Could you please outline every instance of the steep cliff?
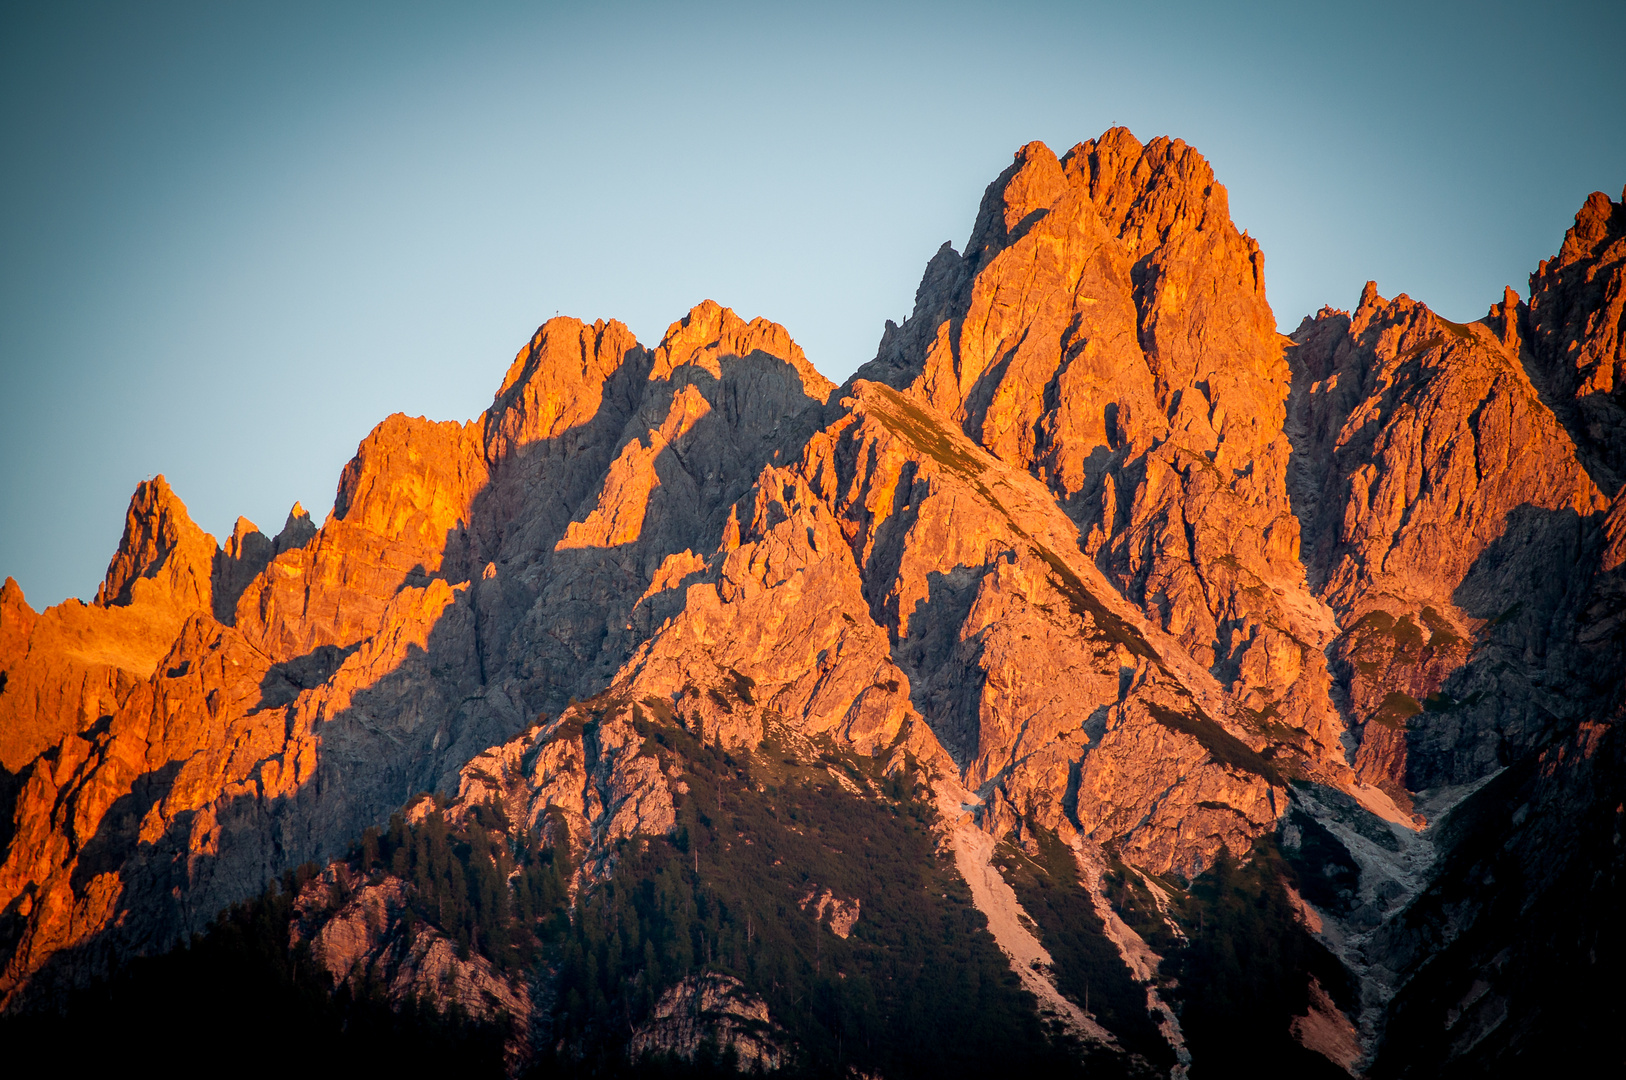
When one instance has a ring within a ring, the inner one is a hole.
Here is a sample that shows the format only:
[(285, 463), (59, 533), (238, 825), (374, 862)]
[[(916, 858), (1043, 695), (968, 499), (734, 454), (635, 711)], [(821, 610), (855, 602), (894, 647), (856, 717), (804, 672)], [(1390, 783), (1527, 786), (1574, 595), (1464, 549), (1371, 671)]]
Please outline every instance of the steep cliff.
[(1613, 492), (1626, 480), (1626, 324), (1626, 192), (1617, 203), (1600, 191), (1590, 194), (1554, 258), (1543, 261), (1529, 281), (1529, 304), (1520, 304), (1512, 290), (1489, 321), (1511, 345), (1516, 341), (1530, 359), (1529, 368), (1570, 430), (1596, 483)]
[[(1293, 426), (1298, 438), (1295, 468), (1309, 573), (1338, 615), (1342, 632), (1329, 651), (1360, 743), (1356, 771), (1404, 802), (1406, 791), (1468, 782), (1506, 758), (1499, 742), (1510, 737), (1529, 748), (1538, 697), (1529, 683), (1555, 623), (1572, 619), (1569, 576), (1551, 573), (1577, 560), (1586, 521), (1609, 505), (1578, 459), (1576, 445), (1525, 373), (1516, 339), (1506, 344), (1489, 324), (1451, 324), (1404, 296), (1385, 302), (1369, 283), (1353, 316), (1325, 309), (1295, 332)], [(1422, 760), (1408, 759), (1407, 726), (1425, 704), (1452, 715), (1450, 732), (1431, 724), (1429, 740), (1450, 739)], [(1440, 689), (1455, 675), (1449, 697)]]
[(1085, 548), (1113, 584), (1233, 692), (1272, 746), (1328, 780), (1343, 776), (1342, 725), (1328, 698), (1329, 680), (1322, 649), (1333, 634), (1332, 616), (1307, 588), (1286, 478), (1292, 448), (1284, 427), (1290, 369), (1265, 296), (1262, 253), (1229, 219), (1227, 194), (1202, 156), (1178, 140), (1157, 139), (1144, 146), (1122, 128), (1073, 148), (1060, 160), (1043, 144), (1030, 144), (987, 191), (963, 258), (945, 245), (926, 272), (910, 319), (884, 336), (877, 360), (860, 374), (892, 383), (947, 414), (994, 455), (1040, 478), (1083, 531)]

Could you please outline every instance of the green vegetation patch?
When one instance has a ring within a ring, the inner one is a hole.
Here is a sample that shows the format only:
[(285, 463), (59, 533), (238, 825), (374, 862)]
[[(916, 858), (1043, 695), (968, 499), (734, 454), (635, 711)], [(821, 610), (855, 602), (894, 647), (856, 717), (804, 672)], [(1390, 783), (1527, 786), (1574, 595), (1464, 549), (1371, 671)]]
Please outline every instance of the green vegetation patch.
[(1368, 722), (1396, 730), (1404, 730), (1410, 718), (1423, 712), (1423, 706), (1409, 695), (1399, 692), (1390, 692), (1385, 697), (1378, 708), (1369, 718)]
[(1408, 361), (1430, 350), (1444, 346), (1447, 342), (1444, 335), (1437, 334), (1429, 337), (1420, 343), (1406, 350), (1397, 357), (1400, 362)]
[(551, 844), (539, 832), (522, 843), (511, 843), (509, 824), (497, 803), (474, 807), (462, 827), (452, 828), (439, 803), (417, 823), (408, 823), (400, 813), (392, 815), (387, 831), (368, 828), (348, 859), (371, 881), (380, 882), (386, 873), (410, 885), (405, 930), (409, 935), (416, 921), (432, 924), (457, 944), (461, 958), (476, 951), (508, 974), (526, 970), (538, 957), (548, 934), (544, 921), (565, 918), (569, 858), (562, 821), (550, 830)]
[(891, 408), (887, 410), (878, 410), (874, 413), (890, 429), (927, 456), (967, 480), (979, 478), (985, 466), (977, 456), (962, 447), (922, 408), (895, 390), (882, 384), (874, 384), (875, 388)]
[[(1352, 639), (1355, 667), (1364, 674), (1375, 674), (1397, 659), (1414, 664), (1421, 661), (1423, 649), (1440, 650), (1464, 644), (1464, 639), (1434, 607), (1424, 606), (1420, 614), (1423, 625), (1419, 626), (1410, 615), (1395, 616), (1382, 610), (1370, 611), (1345, 632)], [(1385, 649), (1389, 655), (1380, 655)]]
[(1093, 625), (1104, 640), (1120, 645), (1134, 655), (1161, 665), (1161, 658), (1136, 628), (1108, 610), (1059, 556), (1035, 540), (1010, 515), (981, 480), (985, 465), (979, 458), (962, 447), (922, 409), (892, 388), (875, 384), (894, 411), (876, 410), (873, 414), (891, 430), (927, 456), (941, 464), (970, 484), (987, 503), (1003, 515), (1013, 532), (1033, 545), (1032, 551), (1051, 568), (1056, 586), (1066, 599), (1075, 616)]
[(1453, 336), (1460, 340), (1473, 341), (1473, 334), (1467, 325), (1451, 321), (1431, 312), (1436, 323)]
[(1282, 785), (1284, 781), (1280, 770), (1270, 761), (1228, 732), (1216, 722), (1199, 712), (1194, 715), (1179, 712), (1148, 702), (1148, 711), (1159, 724), (1192, 737), (1220, 764), (1260, 776), (1273, 785)]
[(1412, 660), (1425, 643), (1423, 631), (1408, 615), (1397, 617), (1383, 610), (1374, 610), (1362, 617), (1349, 631), (1361, 647), (1370, 642), (1387, 641), (1394, 653)]
[(1281, 720), (1278, 703), (1270, 702), (1261, 710), (1252, 710), (1241, 706), (1239, 710), (1250, 727), (1275, 743), (1286, 747), (1304, 754), (1304, 743), (1310, 738), (1306, 727), (1286, 723)]
[[(1136, 1068), (1128, 1056), (1079, 1043), (1045, 1020), (992, 939), (951, 859), (937, 851), (936, 811), (912, 761), (888, 774), (878, 760), (842, 751), (828, 740), (769, 738), (758, 751), (733, 754), (698, 740), (660, 701), (626, 702), (649, 750), (686, 783), (670, 835), (622, 839), (611, 852), (612, 876), (569, 893), (574, 873), (561, 820), (523, 831), (494, 804), (473, 808), (455, 825), (440, 801), (365, 832), (351, 849), (325, 908), (337, 912), (357, 887), (399, 881), (406, 903), (405, 916), (383, 929), (385, 949), (399, 948), (426, 925), (445, 935), (463, 957), (483, 956), (507, 976), (529, 985), (538, 1009), (531, 1035), (535, 1076), (714, 1075), (733, 1067), (728, 1053), (705, 1051), (697, 1062), (627, 1061), (628, 1042), (669, 987), (702, 972), (732, 976), (768, 1005), (773, 1037), (792, 1055), (784, 1076), (883, 1075), (892, 1080), (1000, 1075), (1122, 1076)], [(369, 980), (334, 992), (306, 946), (288, 948), (294, 898), (319, 870), (312, 864), (286, 876), (258, 899), (227, 912), (187, 948), (132, 965), (123, 976), (72, 999), (74, 1030), (96, 1030), (118, 1054), (181, 1014), (203, 1025), (188, 1054), (218, 1034), (223, 1046), (278, 1045), (291, 1030), (327, 1066), (497, 1077), (504, 1073), (502, 1047), (514, 1032), (508, 1024), (478, 1024), (428, 1003), (387, 1001), (385, 987)], [(1040, 866), (1021, 882), (1053, 897), (1036, 907), (1087, 988), (1092, 1009), (1113, 1017), (1127, 1043), (1158, 1051), (1127, 999), (1120, 965), (1109, 953), (1082, 891)], [(44, 1022), (0, 1028), (9, 1045), (66, 1045), (70, 1033)], [(857, 918), (834, 932), (832, 903)], [(595, 726), (593, 703), (584, 703), (585, 729)]]
[[(309, 864), (287, 874), (259, 898), (222, 912), (207, 932), (160, 956), (133, 959), (113, 977), (68, 995), (60, 1013), (0, 1017), (0, 1042), (13, 1062), (61, 1060), (69, 1054), (76, 1074), (128, 1075), (133, 1060), (143, 1057), (181, 1073), (190, 1071), (184, 1061), (230, 1063), (228, 1070), (250, 1076), (284, 1074), (306, 1062), (318, 1075), (502, 1076), (506, 1025), (472, 1023), (456, 1011), (443, 1015), (430, 1004), (410, 1000), (397, 1008), (385, 999), (382, 987), (366, 982), (358, 993), (346, 986), (333, 993), (326, 973), (312, 959), (308, 943), (288, 948), (294, 896), (318, 868)], [(174, 1032), (179, 1019), (185, 1028), (165, 1051), (151, 1050), (156, 1034)]]
[(1085, 586), (1083, 582), (1060, 557), (1043, 545), (1034, 543), (1033, 552), (1051, 568), (1056, 586), (1066, 599), (1075, 616), (1093, 624), (1104, 638), (1121, 646), (1133, 655), (1160, 665), (1162, 659), (1137, 629), (1113, 613)]
[[(1102, 888), (1109, 902), (1126, 924), (1131, 928), (1158, 954), (1166, 957), (1183, 945), (1183, 939), (1174, 929), (1159, 907), (1157, 900), (1139, 872), (1127, 866), (1116, 851), (1108, 850), (1108, 872), (1102, 877)], [(1183, 893), (1183, 885), (1155, 875), (1152, 879), (1169, 894), (1177, 896)]]
[(1430, 635), (1428, 643), (1431, 648), (1443, 648), (1463, 643), (1463, 639), (1446, 619), (1430, 606), (1424, 606), (1421, 611), (1421, 618), (1430, 631)]

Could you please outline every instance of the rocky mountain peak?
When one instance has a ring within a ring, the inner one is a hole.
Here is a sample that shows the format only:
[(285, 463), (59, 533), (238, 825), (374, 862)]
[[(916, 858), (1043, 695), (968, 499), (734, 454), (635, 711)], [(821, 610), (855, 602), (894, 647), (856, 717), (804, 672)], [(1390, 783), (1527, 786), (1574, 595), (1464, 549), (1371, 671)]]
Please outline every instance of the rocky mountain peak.
[(341, 475), (333, 513), (334, 519), (393, 538), (409, 535), (428, 547), (443, 546), (447, 533), (465, 517), (475, 492), (487, 479), (480, 453), (480, 432), (477, 423), (436, 422), (394, 414), (375, 428), (362, 442)]
[[(1072, 182), (1084, 186), (1107, 226), (1124, 239), (1135, 253), (1177, 240), (1182, 232), (1212, 229), (1236, 232), (1230, 220), (1227, 193), (1204, 156), (1181, 140), (1158, 137), (1143, 145), (1126, 129), (1120, 127), (1073, 147), (1062, 163)], [(1261, 272), (1258, 291), (1263, 292)]]
[(297, 500), (291, 508), (282, 529), (273, 540), (276, 551), (280, 552), (303, 546), (316, 535), (317, 529), (308, 513)]
[(1032, 141), (1016, 152), (1013, 162), (986, 190), (966, 248), (966, 257), (979, 265), (984, 264), (1010, 242), (1033, 216), (1048, 210), (1067, 187), (1067, 180), (1056, 156), (1044, 142)]
[(805, 355), (784, 327), (763, 318), (744, 321), (731, 310), (708, 299), (691, 309), (689, 313), (669, 327), (654, 354), (650, 379), (669, 379), (679, 367), (693, 365), (708, 372), (715, 378), (723, 377), (722, 358), (745, 359), (759, 354), (791, 365), (803, 382), (807, 395), (822, 402), (835, 387), (808, 362)]
[(1521, 347), (1521, 328), (1529, 310), (1516, 290), (1506, 285), (1502, 301), (1492, 305), (1484, 321), (1501, 343), (1513, 355), (1519, 355)]
[(13, 577), (8, 576), (0, 587), (0, 656), (19, 657), (26, 653), (28, 640), (38, 616), (27, 602), (22, 589)]
[[(649, 356), (626, 326), (615, 320), (586, 323), (567, 317), (557, 317), (544, 323), (510, 366), (484, 419), (485, 453), (492, 463), (527, 445), (558, 438), (574, 428), (582, 428), (598, 413), (607, 393), (616, 394), (614, 386), (630, 380), (642, 381), (648, 374)], [(632, 393), (624, 385), (619, 392)]]
[(1615, 492), (1626, 480), (1626, 191), (1618, 204), (1601, 192), (1593, 192), (1583, 204), (1556, 258), (1544, 261), (1531, 277), (1527, 320), (1531, 371), (1546, 397), (1579, 446), (1584, 463), (1602, 488)]
[(131, 604), (139, 582), (148, 580), (154, 584), (142, 587), (159, 589), (182, 607), (209, 608), (211, 600), (212, 563), (216, 547), (215, 539), (196, 526), (162, 474), (138, 485), (129, 505), (123, 535), (95, 600), (102, 607)]
[(261, 542), (269, 544), (269, 540), (252, 521), (243, 516), (239, 516), (234, 524), (233, 530), (222, 548), (227, 555), (234, 559), (241, 559), (250, 551), (259, 547)]
[[(890, 384), (943, 412), (987, 451), (1043, 481), (1083, 532), (1085, 550), (1127, 596), (1261, 713), (1288, 714), (1307, 735), (1301, 748), (1335, 772), (1343, 767), (1336, 713), (1326, 694), (1324, 659), (1313, 645), (1331, 635), (1332, 618), (1306, 590), (1286, 475), (1292, 447), (1284, 431), (1290, 372), (1264, 291), (1262, 254), (1229, 220), (1226, 195), (1203, 156), (1176, 139), (1141, 143), (1126, 129), (1114, 129), (1057, 159), (1041, 144), (1029, 144), (985, 194), (966, 260), (941, 250), (926, 272), (911, 320), (889, 332), (876, 359), (858, 374)], [(1270, 582), (1258, 591), (1215, 590), (1214, 582)]]
[(1574, 225), (1568, 230), (1555, 262), (1560, 266), (1593, 257), (1601, 246), (1626, 232), (1626, 212), (1622, 211), (1626, 203), (1626, 190), (1622, 194), (1622, 202), (1614, 202), (1604, 191), (1594, 191), (1589, 195), (1576, 215)]

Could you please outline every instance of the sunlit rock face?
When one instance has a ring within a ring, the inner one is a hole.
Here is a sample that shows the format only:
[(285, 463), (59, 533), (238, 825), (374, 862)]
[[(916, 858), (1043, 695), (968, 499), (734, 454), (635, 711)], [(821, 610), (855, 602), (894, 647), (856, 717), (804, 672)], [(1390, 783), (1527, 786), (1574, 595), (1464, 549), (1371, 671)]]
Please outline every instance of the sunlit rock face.
[(1262, 252), (1230, 222), (1226, 192), (1202, 156), (1182, 142), (1159, 139), (1143, 145), (1121, 128), (1057, 157), (1043, 144), (1029, 144), (986, 193), (964, 257), (944, 247), (923, 278), (913, 316), (884, 337), (877, 360), (862, 373), (892, 383), (944, 412), (995, 456), (1039, 478), (1083, 533), (1082, 546), (1118, 590), (1221, 681), (1279, 748), (1329, 780), (1343, 773), (1342, 724), (1331, 702), (1324, 647), (1333, 633), (1333, 616), (1307, 586), (1286, 478), (1293, 447), (1285, 427), (1290, 378), (1287, 350), (1265, 296)]
[[(706, 303), (673, 327), (657, 351), (642, 349), (621, 324), (551, 320), (519, 355), (483, 420), (462, 425), (391, 416), (365, 439), (341, 476), (333, 516), (317, 530), (298, 512), (275, 542), (240, 528), (224, 552), (194, 525), (162, 478), (139, 488), (96, 608), (69, 603), (36, 616), (13, 583), (6, 587), (4, 626), (19, 655), (7, 654), (6, 769), (17, 776), (16, 829), (0, 877), (19, 933), (4, 978), (13, 995), (67, 948), (101, 959), (162, 945), (204, 926), (221, 905), (250, 894), (281, 869), (334, 850), (422, 789), (456, 790), (459, 767), (572, 697), (599, 691), (647, 636), (663, 600), (651, 585), (668, 558), (713, 551), (764, 465), (793, 457), (817, 423), (831, 385), (813, 370), (782, 328)], [(212, 601), (214, 581), (239, 593), (228, 614)], [(260, 563), (242, 584), (244, 558)]]
[[(1157, 994), (1181, 992), (1125, 915), (1133, 877), (1183, 949), (1193, 933), (1168, 894), (1271, 837), (1300, 869), (1292, 916), (1345, 964), (1347, 993), (1324, 971), (1297, 987), (1303, 1009), (1276, 1026), (1340, 1071), (1513, 1058), (1549, 1016), (1519, 981), (1552, 946), (1513, 929), (1502, 908), (1529, 903), (1563, 918), (1566, 890), (1601, 858), (1621, 772), (1626, 446), (1626, 208), (1595, 193), (1523, 302), (1510, 290), (1483, 321), (1462, 326), (1369, 284), (1352, 313), (1324, 309), (1283, 337), (1266, 299), (1263, 253), (1230, 222), (1226, 191), (1194, 148), (1114, 129), (1061, 155), (1032, 142), (987, 189), (963, 254), (945, 244), (925, 270), (911, 318), (884, 331), (876, 357), (840, 388), (819, 375), (783, 327), (702, 302), (648, 348), (619, 323), (550, 319), (516, 355), (485, 414), (464, 424), (390, 416), (361, 442), (319, 529), (297, 504), (274, 539), (241, 518), (223, 547), (199, 529), (161, 476), (138, 487), (97, 601), (34, 612), (13, 580), (0, 589), (0, 746), (6, 831), (0, 874), (0, 993), (13, 1011), (41, 1005), (134, 954), (163, 951), (296, 864), (327, 861), (428, 790), (457, 829), (498, 807), (516, 845), (541, 835), (571, 859), (573, 897), (614, 881), (628, 846), (676, 835), (688, 785), (648, 732), (664, 723), (741, 760), (771, 741), (804, 765), (820, 746), (929, 776), (940, 844), (964, 874), (991, 875), (997, 851), (1062, 851), (1159, 1023), (1170, 1069), (1204, 1052)], [(340, 987), (374, 978), (397, 1003), (449, 986), (440, 1004), (480, 1018), (541, 1016), (547, 990), (406, 917), (413, 884), (338, 861), (303, 888), (291, 932)], [(757, 992), (721, 975), (688, 975), (661, 988), (631, 1046), (693, 1058), (704, 1039), (732, 1040), (743, 1060), (776, 1069), (796, 1052)], [(1084, 1043), (1122, 1052), (1050, 959), (1021, 980)], [(981, 889), (1007, 957), (1047, 955), (1009, 889)], [(1424, 962), (1456, 939), (1494, 969), (1479, 997)], [(859, 899), (831, 898), (845, 939), (867, 932)], [(1496, 900), (1460, 903), (1443, 875), (1462, 871)], [(1594, 881), (1571, 906), (1588, 920), (1616, 895)], [(1458, 865), (1494, 833), (1497, 864)], [(1590, 823), (1577, 840), (1552, 825), (1566, 813)], [(1469, 1013), (1477, 1038), (1435, 1037)]]

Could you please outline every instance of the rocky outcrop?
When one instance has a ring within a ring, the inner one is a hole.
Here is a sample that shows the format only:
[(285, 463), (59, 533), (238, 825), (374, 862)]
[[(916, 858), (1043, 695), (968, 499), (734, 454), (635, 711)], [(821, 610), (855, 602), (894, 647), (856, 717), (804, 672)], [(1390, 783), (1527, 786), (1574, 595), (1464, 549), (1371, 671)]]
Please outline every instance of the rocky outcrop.
[[(1356, 772), (1430, 825), (1420, 837), (1368, 845), (1345, 811), (1323, 818), (1358, 880), (1359, 898), (1330, 907), (1326, 935), (1366, 983), (1357, 1065), (1384, 1075), (1510, 1067), (1520, 1056), (1571, 1038), (1533, 1035), (1561, 1022), (1532, 996), (1513, 1007), (1513, 985), (1549, 984), (1553, 956), (1565, 955), (1586, 972), (1601, 954), (1595, 942), (1584, 960), (1539, 929), (1549, 918), (1592, 927), (1612, 881), (1599, 845), (1597, 755), (1616, 740), (1621, 664), (1613, 570), (1618, 405), (1604, 387), (1618, 335), (1619, 209), (1598, 194), (1584, 206), (1559, 255), (1534, 274), (1528, 306), (1511, 289), (1480, 323), (1454, 325), (1404, 296), (1385, 301), (1369, 283), (1354, 314), (1325, 309), (1296, 330), (1288, 429), (1294, 439), (1293, 493), (1304, 528), (1308, 575), (1338, 615), (1341, 631), (1330, 650), (1337, 699), (1351, 721)], [(1565, 840), (1549, 831), (1565, 815), (1589, 823)], [(1578, 1022), (1597, 1025), (1596, 1010), (1585, 1007)], [(1592, 873), (1588, 886), (1564, 876)]]
[(5, 639), (0, 659), (6, 682), (0, 694), (0, 767), (14, 774), (62, 739), (106, 723), (136, 686), (152, 676), (191, 613), (211, 608), (216, 542), (192, 521), (162, 475), (138, 485), (127, 513), (124, 532), (93, 606), (72, 599), (36, 615), (28, 606), (20, 588), (11, 579), (0, 596), (0, 621)]
[[(8, 998), (66, 949), (84, 959), (46, 972), (42, 986), (81, 979), (117, 955), (158, 946), (200, 928), (223, 904), (255, 893), (270, 875), (354, 834), (356, 821), (377, 818), (438, 777), (436, 748), (444, 748), (453, 770), (475, 752), (445, 737), (456, 681), (427, 683), (431, 629), (440, 626), (439, 672), (457, 671), (457, 589), (425, 578), (420, 588), (356, 572), (339, 575), (351, 601), (319, 636), (259, 599), (272, 596), (294, 568), (319, 566), (358, 531), (337, 520), (317, 534), (299, 507), (275, 541), (241, 521), (223, 552), (193, 525), (161, 479), (138, 489), (123, 542), (101, 593), (111, 606), (84, 609), (71, 602), (46, 612), (34, 626), (31, 649), (60, 664), (61, 654), (41, 632), (52, 624), (81, 622), (106, 656), (113, 630), (135, 646), (112, 658), (128, 678), (96, 703), (101, 718), (63, 736), (39, 758), (18, 795), (15, 831), (0, 876), (13, 936), (3, 983)], [(364, 641), (345, 629), (368, 585), (374, 620)], [(252, 575), (236, 620), (220, 621), (220, 598), (237, 590)], [(408, 518), (386, 523), (409, 539), (424, 526)], [(416, 493), (411, 473), (395, 481), (406, 503)], [(472, 734), (484, 746), (506, 730)], [(46, 700), (35, 711), (60, 715)]]
[(152, 678), (189, 618), (201, 610), (230, 625), (236, 598), (277, 553), (299, 549), (315, 533), (307, 514), (296, 504), (283, 531), (272, 541), (241, 517), (223, 548), (192, 522), (183, 504), (161, 475), (138, 486), (128, 509), (123, 537), (92, 606), (72, 599), (36, 614), (28, 606), (20, 588), (11, 578), (0, 592), (0, 669), (6, 681), (0, 688), (0, 768), (15, 773), (67, 736), (106, 726), (138, 684)]
[(1384, 302), (1370, 282), (1353, 317), (1326, 310), (1299, 329), (1294, 359), (1305, 391), (1295, 402), (1304, 437), (1306, 515), (1315, 530), (1306, 559), (1330, 601), (1341, 613), (1354, 610), (1361, 596), (1379, 592), (1449, 607), (1453, 593), (1484, 550), (1505, 532), (1508, 514), (1520, 505), (1590, 515), (1607, 501), (1580, 466), (1573, 443), (1526, 375), (1517, 353), (1506, 349), (1487, 326), (1451, 324), (1405, 296)]
[(212, 564), (216, 549), (213, 539), (194, 524), (162, 475), (138, 485), (128, 509), (123, 537), (97, 594), (96, 603), (103, 607), (131, 605), (140, 587), (143, 600), (164, 598), (178, 610), (207, 609), (211, 606)]
[[(626, 725), (635, 710), (661, 703), (726, 745), (754, 745), (769, 722), (873, 752), (904, 745), (975, 788), (986, 829), (1008, 832), (1029, 819), (1120, 842), (1150, 868), (1192, 870), (1271, 825), (1287, 760), (1314, 770), (1325, 756), (1297, 732), (1281, 740), (1186, 654), (1182, 626), (1119, 598), (1033, 455), (989, 453), (967, 434), (994, 430), (954, 401), (857, 380), (838, 399), (781, 328), (705, 303), (670, 328), (658, 349), (644, 350), (620, 324), (550, 320), (516, 358), (484, 418), (463, 425), (390, 417), (365, 439), (342, 475), (331, 519), (311, 531), (297, 514), (275, 542), (241, 522), (223, 553), (184, 530), (178, 499), (144, 489), (105, 592), (135, 598), (155, 580), (196, 607), (160, 669), (144, 670), (103, 737), (61, 748), (57, 767), (31, 777), (2, 880), (23, 923), (6, 980), (11, 994), (62, 949), (116, 952), (161, 944), (278, 870), (331, 849), (420, 789), (468, 787), (467, 800), (500, 793), (517, 821), (562, 813), (577, 847), (603, 872), (611, 840), (671, 824), (665, 783)], [(1200, 158), (1159, 142), (1139, 173), (1124, 134), (1071, 155), (1074, 216), (1100, 224), (1103, 258), (1126, 258), (1166, 227), (1120, 211), (1123, 184), (1206, 183)], [(1005, 268), (1022, 242), (1020, 223), (984, 208), (977, 258)], [(610, 687), (622, 707), (607, 713), (538, 725), (535, 719)], [(1223, 215), (1223, 195), (1182, 190), (1157, 220)], [(1047, 189), (1042, 148), (1027, 148), (1036, 173), (996, 184), (991, 200)], [(1140, 364), (1166, 381), (1195, 361), (1171, 344)], [(1251, 265), (1248, 244), (1221, 229), (1222, 248)], [(134, 825), (106, 815), (128, 804)], [(76, 861), (98, 851), (94, 876)]]
[(408, 907), (406, 883), (387, 875), (375, 883), (364, 880), (345, 863), (335, 863), (305, 886), (296, 901), (298, 916), (289, 929), (292, 946), (308, 940), (312, 957), (337, 985), (349, 984), (358, 994), (375, 985), (383, 988), (391, 1002), (419, 1001), (443, 1013), (456, 1009), (476, 1023), (527, 1018), (531, 1008), (526, 982), (502, 975), (483, 956), (468, 954), (434, 928), (423, 924), (400, 935), (400, 916)]
[(719, 1055), (731, 1053), (739, 1071), (776, 1071), (785, 1064), (786, 1052), (765, 1003), (747, 991), (739, 981), (728, 976), (714, 974), (683, 979), (663, 994), (650, 1016), (633, 1034), (628, 1049), (631, 1060), (669, 1055), (690, 1062), (708, 1045)]
[[(500, 805), (516, 836), (541, 835), (550, 842), (565, 840), (588, 877), (600, 877), (608, 871), (616, 841), (643, 835), (663, 836), (675, 823), (672, 788), (660, 758), (648, 752), (635, 724), (649, 708), (666, 709), (659, 699), (643, 705), (612, 693), (568, 709), (558, 721), (538, 726), (515, 740), (482, 753), (463, 768), (451, 814), (459, 822), (477, 808), (490, 804)], [(564, 825), (565, 836), (553, 836), (557, 823)]]
[[(793, 464), (763, 470), (748, 519), (741, 513), (711, 557), (684, 563), (682, 607), (632, 659), (616, 684), (630, 701), (659, 701), (726, 745), (756, 745), (770, 717), (804, 734), (828, 734), (870, 754), (901, 743), (954, 771), (985, 799), (989, 829), (1008, 830), (1028, 816), (1051, 828), (1067, 827), (1070, 814), (1099, 839), (1122, 839), (1160, 870), (1204, 864), (1223, 843), (1239, 844), (1274, 820), (1272, 788), (1283, 775), (1259, 754), (1266, 741), (1238, 726), (1222, 688), (1117, 596), (1078, 550), (1078, 530), (1030, 475), (997, 462), (942, 419), (884, 387), (859, 381)], [(1168, 767), (1156, 782), (1137, 774), (1126, 787), (1119, 743), (1151, 738)], [(1071, 810), (1082, 789), (1101, 796)], [(1099, 739), (1104, 757), (1085, 759)]]
[[(783, 330), (763, 320), (747, 323), (709, 301), (670, 328), (660, 347), (649, 354), (610, 323), (594, 348), (624, 357), (591, 420), (554, 418), (555, 438), (533, 443), (511, 415), (515, 390), (504, 391), (486, 421), (489, 457), (497, 458), (488, 495), (492, 520), (480, 507), (488, 558), (479, 583), (483, 627), (491, 625), (488, 669), (503, 669), (529, 699), (551, 713), (605, 688), (626, 660), (675, 608), (652, 585), (673, 557), (716, 550), (737, 502), (746, 498), (765, 463), (791, 456), (815, 426), (830, 385), (814, 373)], [(555, 365), (571, 372), (593, 368), (584, 344), (562, 360), (554, 354), (555, 320), (542, 329), (535, 356), (523, 358), (540, 385), (562, 378)], [(582, 471), (583, 458), (597, 465), (591, 474)]]
[(862, 907), (861, 898), (844, 899), (837, 897), (828, 889), (821, 890), (815, 885), (809, 887), (802, 897), (799, 906), (813, 917), (816, 922), (826, 923), (835, 935), (844, 939), (848, 938), (861, 913)]
[(294, 901), (295, 916), (289, 927), (289, 948), (308, 947), (310, 957), (336, 988), (345, 987), (357, 998), (377, 994), (396, 1008), (422, 1007), (465, 1023), (497, 1026), (507, 1031), (503, 1055), (510, 1074), (518, 1074), (532, 1058), (528, 1027), (532, 1004), (528, 980), (498, 970), (487, 958), (453, 941), (433, 925), (403, 917), (411, 907), (411, 885), (391, 875), (364, 875), (347, 863), (337, 862), (305, 884)]
[(307, 544), (282, 552), (241, 592), (233, 623), (256, 647), (277, 662), (287, 662), (325, 645), (343, 649), (377, 632), (385, 608), (400, 588), (425, 586), (433, 576), (467, 581), (466, 531), (474, 496), (487, 479), (475, 424), (438, 423), (396, 415), (384, 421), (365, 439), (341, 476), (332, 516)]

